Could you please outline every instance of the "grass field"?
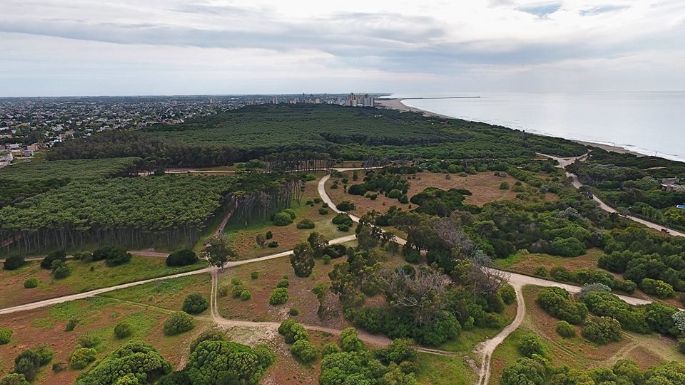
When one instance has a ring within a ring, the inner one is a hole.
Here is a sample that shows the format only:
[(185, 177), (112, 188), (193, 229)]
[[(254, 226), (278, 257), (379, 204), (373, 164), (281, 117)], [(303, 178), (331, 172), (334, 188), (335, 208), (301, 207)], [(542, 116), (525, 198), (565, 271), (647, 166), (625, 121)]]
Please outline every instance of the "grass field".
[[(107, 298), (95, 298), (66, 303), (40, 309), (0, 316), (0, 326), (11, 328), (14, 332), (10, 344), (0, 346), (0, 355), (2, 362), (0, 373), (6, 373), (12, 369), (12, 362), (15, 356), (25, 349), (45, 345), (55, 353), (51, 363), (42, 368), (34, 384), (43, 385), (72, 385), (80, 371), (70, 369), (60, 373), (54, 373), (50, 368), (53, 363), (63, 362), (68, 363), (71, 354), (78, 344), (80, 336), (91, 335), (101, 339), (95, 350), (99, 351), (96, 358), (101, 359), (126, 342), (132, 339), (144, 341), (156, 347), (166, 359), (176, 366), (183, 362), (188, 354), (188, 346), (197, 335), (209, 325), (197, 319), (196, 326), (192, 331), (173, 337), (163, 336), (162, 325), (170, 312)], [(134, 336), (123, 340), (116, 339), (113, 334), (113, 327), (120, 322), (128, 322), (132, 327)], [(74, 330), (70, 332), (64, 331), (67, 321), (74, 318), (80, 321)]]
[(555, 330), (557, 319), (550, 316), (535, 303), (539, 287), (525, 286), (524, 291), (527, 312), (522, 326), (509, 336), (497, 349), (493, 355), (492, 362), (492, 374), (490, 384), (499, 385), (502, 372), (505, 368), (521, 357), (517, 349), (519, 341), (527, 334), (537, 334), (544, 343), (547, 357), (553, 358), (552, 363), (556, 366), (566, 365), (572, 368), (585, 369), (596, 367), (605, 367), (613, 365), (618, 359), (631, 359), (644, 369), (665, 361), (682, 360), (682, 356), (676, 350), (674, 341), (655, 334), (649, 335), (638, 335), (633, 333), (625, 332), (621, 341), (602, 346), (586, 341), (580, 334), (580, 328), (576, 327), (577, 337), (565, 339), (558, 335)]
[[(292, 224), (285, 226), (276, 226), (269, 220), (254, 224), (236, 223), (229, 223), (225, 230), (230, 243), (236, 250), (240, 259), (248, 259), (273, 254), (292, 249), (297, 244), (305, 241), (311, 232), (315, 231), (320, 233), (329, 239), (341, 237), (353, 234), (354, 228), (347, 232), (338, 231), (336, 225), (330, 223), (335, 214), (330, 209), (327, 215), (321, 215), (318, 211), (321, 206), (320, 203), (313, 206), (305, 205), (307, 201), (319, 198), (316, 188), (318, 181), (310, 181), (306, 183), (301, 202), (294, 201), (290, 208), (294, 210), (297, 216)], [(261, 247), (257, 245), (255, 239), (258, 234), (264, 235), (269, 231), (273, 232), (273, 241), (278, 242), (278, 247)], [(296, 224), (303, 219), (311, 219), (315, 225), (315, 229), (297, 229)]]
[(563, 267), (572, 271), (579, 269), (597, 269), (597, 263), (600, 256), (604, 253), (599, 249), (594, 248), (588, 250), (585, 254), (577, 257), (563, 257), (537, 253), (517, 253), (505, 259), (494, 259), (495, 267), (527, 275), (534, 275), (536, 271), (539, 267), (544, 267), (548, 273), (552, 267)]
[[(57, 280), (53, 279), (49, 270), (41, 269), (39, 261), (33, 261), (17, 270), (12, 271), (0, 270), (0, 280), (3, 284), (0, 288), (0, 307), (9, 307), (55, 297), (82, 292), (104, 287), (141, 280), (174, 274), (206, 267), (206, 262), (202, 261), (190, 266), (170, 268), (166, 266), (164, 258), (134, 256), (129, 263), (115, 267), (107, 267), (104, 261), (86, 263), (74, 260), (68, 260), (67, 264), (73, 269), (71, 275), (65, 279)], [(36, 278), (40, 281), (37, 288), (25, 289), (23, 285), (24, 281), (30, 278)]]
[(423, 353), (419, 353), (418, 358), (418, 367), (417, 380), (422, 385), (472, 385), (476, 383), (477, 377), (476, 373), (464, 360), (460, 355), (451, 357), (435, 355)]

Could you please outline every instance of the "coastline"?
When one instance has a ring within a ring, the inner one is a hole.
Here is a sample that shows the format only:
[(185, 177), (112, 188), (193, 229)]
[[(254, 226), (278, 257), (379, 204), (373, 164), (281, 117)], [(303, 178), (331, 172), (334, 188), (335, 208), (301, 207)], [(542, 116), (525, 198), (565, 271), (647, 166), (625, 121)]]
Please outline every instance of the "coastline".
[[(403, 103), (403, 98), (389, 98), (387, 99), (376, 99), (377, 106), (381, 108), (392, 109), (402, 112), (412, 112), (419, 113), (426, 117), (434, 117), (450, 119), (459, 119), (454, 117), (436, 113), (407, 105)], [(641, 157), (648, 155), (637, 152), (620, 146), (616, 146), (603, 143), (585, 141), (573, 139), (563, 138), (586, 146), (599, 148), (607, 151), (624, 154), (629, 154)], [(548, 135), (537, 133), (533, 133), (536, 135), (547, 136), (552, 136)], [(680, 160), (672, 160), (676, 162)]]

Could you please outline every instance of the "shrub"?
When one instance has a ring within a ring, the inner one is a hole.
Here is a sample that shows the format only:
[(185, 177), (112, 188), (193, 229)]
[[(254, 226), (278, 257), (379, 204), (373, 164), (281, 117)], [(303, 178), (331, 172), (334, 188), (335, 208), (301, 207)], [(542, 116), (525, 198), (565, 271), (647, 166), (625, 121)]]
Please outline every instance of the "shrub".
[(289, 225), (293, 223), (293, 218), (287, 213), (282, 211), (275, 214), (272, 221), (274, 225), (279, 226), (285, 226)]
[(272, 241), (267, 244), (267, 247), (272, 248), (277, 248), (279, 245), (277, 241)]
[(678, 351), (681, 353), (685, 354), (685, 338), (683, 338), (678, 340)]
[(330, 354), (339, 353), (340, 349), (336, 344), (332, 343), (328, 343), (323, 347), (322, 352), (322, 356), (325, 356)]
[(122, 322), (116, 325), (114, 329), (114, 336), (118, 339), (124, 339), (130, 337), (133, 333), (133, 329), (128, 323)]
[(53, 262), (57, 260), (64, 261), (66, 260), (66, 255), (65, 251), (61, 250), (57, 250), (59, 251), (54, 251), (50, 253), (44, 258), (42, 259), (40, 264), (41, 268), (46, 269), (51, 269), (52, 265)]
[(507, 305), (509, 305), (513, 304), (516, 300), (516, 293), (514, 289), (511, 285), (507, 284), (505, 284), (500, 288), (499, 293), (500, 297), (501, 297), (503, 302)]
[(242, 301), (246, 301), (251, 299), (251, 295), (250, 291), (246, 290), (243, 290), (240, 294), (240, 298)]
[(576, 333), (575, 329), (571, 324), (566, 321), (559, 321), (556, 325), (556, 332), (561, 336), (565, 338), (570, 338), (575, 337)]
[(94, 348), (98, 345), (99, 345), (101, 341), (99, 337), (92, 335), (86, 335), (88, 334), (81, 336), (78, 340), (79, 345), (84, 348)]
[(89, 364), (95, 361), (97, 352), (94, 348), (83, 348), (78, 348), (71, 354), (69, 365), (72, 369), (79, 370), (86, 368)]
[(239, 278), (235, 277), (231, 279), (231, 285), (236, 286), (242, 286), (242, 282)]
[(290, 257), (290, 261), (295, 273), (296, 277), (309, 277), (311, 274), (315, 265), (314, 256), (314, 251), (310, 245), (307, 242), (296, 245)]
[(584, 243), (576, 238), (555, 238), (550, 245), (550, 253), (556, 255), (567, 257), (574, 257), (579, 256), (585, 253), (586, 247)]
[(0, 379), (0, 385), (30, 385), (26, 378), (23, 374), (15, 373), (9, 373)]
[(175, 267), (192, 265), (198, 262), (199, 259), (194, 251), (187, 249), (183, 249), (174, 252), (169, 255), (166, 260), (166, 265), (171, 267)]
[(273, 233), (271, 231), (267, 231), (265, 234), (265, 238), (268, 240), (273, 238)]
[(24, 281), (24, 288), (30, 289), (31, 288), (35, 288), (37, 287), (39, 282), (37, 278), (30, 278)]
[(573, 300), (568, 292), (561, 288), (550, 287), (541, 289), (538, 295), (537, 302), (546, 312), (555, 317), (573, 324), (580, 324), (585, 318), (588, 312), (587, 307), (582, 303)]
[(329, 211), (327, 208), (322, 208), (324, 207), (318, 209), (318, 213), (321, 215), (326, 215), (330, 212)]
[(292, 319), (287, 319), (280, 324), (278, 330), (279, 334), (283, 335), (286, 343), (291, 344), (297, 341), (302, 340), (309, 340), (309, 336), (306, 330), (303, 326)]
[(299, 310), (295, 308), (290, 308), (288, 312), (289, 315), (292, 316), (298, 316), (299, 314)]
[(307, 364), (312, 362), (316, 360), (318, 356), (318, 352), (312, 343), (305, 339), (301, 339), (293, 343), (290, 349), (293, 356), (301, 362)]
[(63, 279), (68, 277), (71, 273), (71, 269), (64, 261), (58, 260), (54, 260), (52, 266), (52, 274), (55, 279)]
[(539, 338), (535, 335), (525, 335), (522, 340), (518, 344), (517, 348), (520, 354), (526, 357), (531, 358), (535, 355), (539, 355), (544, 356), (544, 349), (542, 343)]
[(339, 213), (332, 219), (332, 223), (336, 225), (345, 225), (350, 226), (354, 225), (352, 220), (349, 216), (345, 214)]
[(255, 271), (253, 272), (251, 272), (250, 276), (252, 280), (255, 280), (259, 278), (259, 272)]
[(67, 370), (68, 366), (66, 363), (62, 362), (57, 362), (52, 365), (52, 371), (56, 373), (59, 373), (64, 371)]
[(239, 298), (241, 295), (244, 288), (242, 285), (235, 285), (233, 286), (232, 287), (232, 298)]
[(358, 337), (356, 329), (349, 327), (341, 331), (340, 338), (340, 347), (343, 352), (357, 352), (364, 351), (365, 347), (362, 341)]
[(0, 345), (3, 345), (9, 343), (11, 339), (13, 332), (12, 330), (8, 328), (0, 327)]
[(177, 335), (188, 331), (194, 328), (194, 320), (191, 316), (184, 312), (175, 312), (164, 322), (163, 329), (165, 335), (170, 336)]
[(288, 293), (286, 288), (277, 288), (273, 290), (271, 295), (269, 301), (270, 304), (275, 306), (285, 304), (288, 300)]
[(421, 256), (419, 251), (415, 249), (412, 248), (405, 251), (403, 256), (404, 256), (405, 261), (409, 263), (416, 264), (420, 262)]
[(296, 217), (296, 214), (294, 210), (290, 209), (285, 209), (281, 212), (283, 212), (289, 215), (293, 221)]
[(194, 293), (187, 296), (184, 301), (182, 307), (183, 311), (189, 314), (199, 314), (208, 309), (209, 305), (208, 300), (198, 293)]
[(315, 225), (313, 221), (309, 219), (304, 219), (299, 222), (298, 223), (296, 226), (298, 229), (314, 229), (315, 227)]
[(648, 294), (654, 295), (659, 298), (668, 298), (673, 297), (675, 293), (673, 287), (669, 284), (661, 280), (657, 280), (649, 278), (645, 278), (641, 281), (640, 286), (643, 291)]
[(131, 254), (120, 248), (108, 246), (109, 247), (103, 247), (93, 251), (92, 256), (93, 261), (105, 260), (106, 266), (112, 267), (127, 263), (131, 260)]
[(71, 319), (69, 319), (65, 326), (65, 331), (69, 332), (74, 330), (80, 321), (78, 320), (80, 319), (73, 318)]
[(75, 385), (112, 384), (122, 385), (125, 384), (129, 385), (132, 384), (140, 385), (154, 383), (159, 377), (171, 372), (171, 366), (155, 349), (148, 345), (138, 342), (131, 342), (121, 347), (99, 362), (92, 368), (78, 378)]
[(229, 287), (226, 285), (220, 285), (218, 289), (218, 296), (221, 297), (225, 297), (228, 295), (229, 291)]
[(4, 270), (15, 270), (23, 266), (26, 262), (24, 256), (20, 256), (16, 255), (18, 256), (11, 256), (5, 259), (3, 267)]
[(501, 182), (499, 186), (499, 189), (502, 190), (509, 190), (510, 186), (509, 185), (507, 182)]
[(349, 201), (343, 201), (339, 203), (336, 206), (337, 209), (344, 212), (351, 211), (355, 209), (355, 204)]
[(192, 353), (197, 347), (201, 343), (205, 341), (226, 341), (226, 335), (225, 331), (215, 327), (213, 327), (204, 331), (190, 343), (190, 352)]
[(540, 266), (535, 270), (534, 275), (540, 277), (548, 277), (548, 273), (546, 268), (542, 266)]
[(351, 185), (348, 189), (347, 192), (352, 195), (360, 195), (360, 196), (365, 194), (367, 190), (364, 184), (353, 184), (355, 185)]
[(196, 385), (231, 384), (258, 384), (260, 379), (266, 368), (273, 360), (273, 355), (265, 348), (253, 349), (248, 346), (229, 341), (222, 341), (208, 340), (200, 343), (190, 355), (185, 371), (188, 375), (191, 384)]
[(15, 358), (14, 372), (22, 375), (29, 381), (33, 381), (35, 378), (40, 367), (47, 365), (52, 359), (53, 353), (45, 347), (39, 347), (39, 348), (24, 350)]
[(594, 318), (588, 320), (582, 330), (582, 335), (588, 340), (598, 344), (603, 345), (613, 341), (619, 341), (621, 337), (621, 325), (617, 320), (611, 317), (600, 317)]
[(386, 196), (389, 198), (394, 199), (398, 199), (403, 195), (401, 190), (397, 189), (393, 189), (389, 191)]
[(348, 232), (350, 230), (350, 226), (346, 225), (338, 225), (337, 228), (338, 231), (344, 232)]
[(286, 278), (282, 278), (284, 279), (279, 280), (276, 287), (279, 288), (288, 288), (289, 286), (289, 280)]

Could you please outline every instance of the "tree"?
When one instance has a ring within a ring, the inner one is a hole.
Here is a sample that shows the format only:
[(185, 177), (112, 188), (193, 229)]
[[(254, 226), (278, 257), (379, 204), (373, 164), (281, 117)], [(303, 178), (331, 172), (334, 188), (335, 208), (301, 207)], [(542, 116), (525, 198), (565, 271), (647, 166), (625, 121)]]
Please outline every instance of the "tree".
[(170, 336), (180, 334), (193, 329), (194, 325), (194, 320), (191, 316), (184, 312), (175, 312), (164, 322), (163, 329), (165, 335)]
[(290, 349), (292, 354), (300, 361), (306, 364), (308, 364), (316, 360), (318, 356), (318, 351), (312, 343), (305, 339), (300, 339), (293, 343)]
[(13, 332), (10, 328), (0, 327), (0, 345), (3, 345), (9, 343), (11, 339)]
[(273, 290), (269, 300), (269, 303), (274, 306), (281, 305), (287, 303), (288, 299), (288, 293), (286, 288), (277, 288)]
[(340, 346), (343, 352), (358, 352), (366, 350), (364, 344), (358, 337), (356, 329), (349, 327), (341, 331), (340, 338)]
[(121, 322), (116, 325), (114, 329), (114, 334), (117, 339), (122, 339), (130, 337), (133, 333), (132, 327), (127, 323), (123, 322)]
[(544, 356), (544, 350), (541, 340), (535, 335), (531, 334), (523, 337), (523, 339), (519, 343), (517, 347), (520, 354), (526, 357), (531, 358), (536, 355)]
[(295, 273), (299, 277), (306, 277), (310, 276), (313, 270), (315, 264), (314, 257), (314, 251), (311, 246), (307, 243), (301, 243), (296, 245), (290, 258), (290, 261)]
[(229, 246), (227, 238), (222, 235), (218, 235), (209, 239), (202, 253), (203, 258), (207, 259), (211, 265), (223, 269), (225, 263), (237, 257), (237, 253)]
[(257, 384), (266, 369), (272, 361), (270, 354), (266, 354), (264, 349), (253, 349), (247, 346), (232, 342), (220, 340), (207, 340), (198, 344), (190, 356), (185, 370), (193, 385), (238, 384)]
[(72, 354), (70, 358), (69, 364), (72, 369), (79, 370), (86, 368), (89, 364), (95, 361), (97, 352), (94, 348), (88, 348), (82, 347), (84, 348), (77, 348)]
[(515, 364), (506, 368), (503, 372), (501, 379), (501, 385), (543, 385), (546, 379), (545, 372), (546, 372), (544, 364), (537, 360), (528, 358), (521, 358), (515, 362)]
[(79, 377), (74, 385), (106, 385), (119, 384), (119, 379), (130, 374), (140, 381), (136, 384), (151, 384), (164, 375), (170, 373), (172, 369), (170, 364), (152, 347), (140, 342), (131, 342), (118, 349), (102, 360), (94, 367)]
[(23, 266), (26, 262), (24, 257), (20, 255), (16, 255), (8, 257), (7, 257), (4, 262), (3, 269), (6, 270), (15, 270)]
[(41, 268), (46, 269), (51, 269), (53, 261), (58, 260), (65, 261), (66, 259), (66, 252), (63, 250), (59, 250), (49, 253), (43, 260), (42, 259), (40, 264)]
[(194, 293), (187, 296), (184, 301), (182, 307), (183, 311), (189, 314), (199, 314), (208, 309), (209, 305), (208, 300), (198, 293)]
[(30, 385), (30, 382), (28, 381), (27, 380), (23, 374), (15, 373), (11, 373), (6, 375), (0, 379), (0, 385)]
[(324, 253), (329, 244), (328, 239), (321, 234), (317, 232), (311, 232), (307, 239), (307, 241), (313, 250), (315, 257), (321, 257)]
[(63, 279), (67, 277), (71, 274), (71, 269), (64, 261), (60, 260), (57, 259), (52, 262), (52, 273), (54, 278), (57, 279)]
[(182, 249), (169, 254), (166, 260), (166, 265), (170, 267), (188, 266), (194, 264), (198, 262), (198, 258), (195, 252), (189, 249)]
[(613, 318), (609, 317), (600, 317), (598, 318), (593, 318), (588, 320), (582, 330), (582, 335), (587, 339), (598, 344), (603, 345), (613, 341), (619, 341), (621, 337), (621, 326), (619, 322)]
[(14, 372), (21, 374), (29, 381), (33, 381), (35, 378), (40, 367), (47, 365), (52, 360), (53, 354), (50, 350), (44, 347), (40, 347), (38, 348), (25, 350), (18, 355), (15, 360)]

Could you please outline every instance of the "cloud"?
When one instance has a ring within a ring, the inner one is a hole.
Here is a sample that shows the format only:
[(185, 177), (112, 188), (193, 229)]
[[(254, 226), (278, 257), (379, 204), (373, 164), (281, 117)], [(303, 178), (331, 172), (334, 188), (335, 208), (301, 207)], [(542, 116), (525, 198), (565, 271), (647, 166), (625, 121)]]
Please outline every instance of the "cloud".
[(602, 5), (582, 10), (579, 12), (583, 16), (590, 16), (597, 15), (605, 13), (622, 11), (631, 8), (627, 5), (607, 4), (606, 5)]
[(562, 3), (558, 3), (550, 3), (535, 5), (522, 6), (517, 8), (520, 11), (535, 15), (539, 17), (544, 17), (553, 14), (562, 8)]

